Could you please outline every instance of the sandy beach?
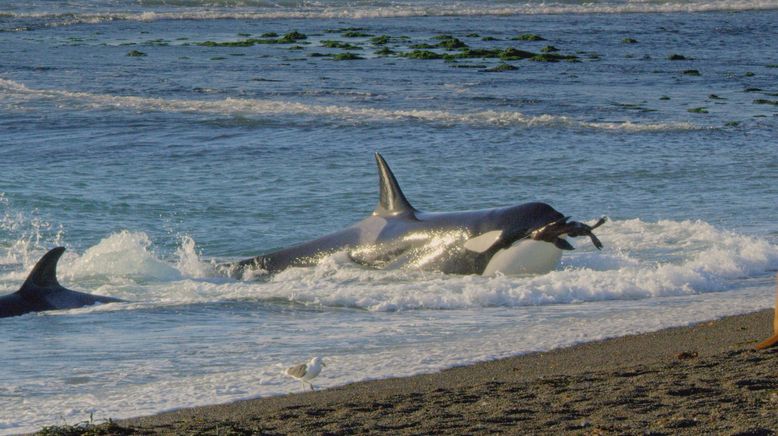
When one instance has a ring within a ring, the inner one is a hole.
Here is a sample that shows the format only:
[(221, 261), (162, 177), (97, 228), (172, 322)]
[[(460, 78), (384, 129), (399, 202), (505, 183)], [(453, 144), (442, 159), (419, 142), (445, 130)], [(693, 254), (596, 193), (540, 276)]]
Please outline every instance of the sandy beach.
[(638, 335), (623, 337), (450, 369), (434, 374), (356, 383), (326, 390), (188, 409), (104, 424), (96, 429), (115, 434), (344, 434), (380, 433), (403, 434), (473, 433), (676, 434), (713, 433), (751, 435), (774, 434), (778, 426), (778, 349), (755, 351), (753, 345), (772, 334), (772, 309), (755, 313)]

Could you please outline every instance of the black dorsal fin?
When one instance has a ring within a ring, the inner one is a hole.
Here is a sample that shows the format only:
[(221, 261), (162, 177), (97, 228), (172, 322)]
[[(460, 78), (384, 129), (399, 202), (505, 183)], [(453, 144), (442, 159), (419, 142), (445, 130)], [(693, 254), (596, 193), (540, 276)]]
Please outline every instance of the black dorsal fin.
[(52, 249), (48, 252), (38, 261), (19, 291), (31, 290), (43, 288), (55, 288), (60, 286), (57, 280), (56, 273), (57, 264), (65, 249), (64, 247), (57, 247)]
[(376, 152), (375, 156), (378, 168), (379, 178), (380, 183), (379, 188), (380, 197), (378, 205), (372, 215), (383, 216), (394, 216), (409, 212), (413, 213), (416, 211), (410, 204), (401, 190), (391, 170), (386, 162), (380, 154)]

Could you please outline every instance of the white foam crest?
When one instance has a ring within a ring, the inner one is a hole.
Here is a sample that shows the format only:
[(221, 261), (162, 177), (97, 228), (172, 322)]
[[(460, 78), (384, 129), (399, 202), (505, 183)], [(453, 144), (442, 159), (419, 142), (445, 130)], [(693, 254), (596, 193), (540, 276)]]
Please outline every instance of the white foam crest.
[[(212, 264), (202, 261), (191, 238), (183, 237), (177, 252), (179, 259), (176, 269), (165, 264), (148, 251), (149, 240), (145, 235), (126, 232), (114, 235), (89, 250), (76, 263), (88, 263), (87, 272), (74, 267), (76, 276), (104, 270), (114, 279), (94, 291), (143, 303), (139, 306), (126, 305), (119, 309), (131, 310), (154, 305), (186, 304), (233, 300), (278, 301), (325, 307), (349, 307), (377, 311), (495, 307), (512, 307), (614, 300), (630, 300), (715, 292), (731, 289), (739, 279), (760, 276), (778, 267), (778, 247), (763, 239), (720, 229), (702, 221), (669, 221), (648, 222), (634, 219), (610, 222), (597, 231), (606, 247), (601, 251), (594, 251), (587, 243), (580, 243), (577, 250), (564, 256), (562, 269), (544, 275), (528, 276), (462, 276), (406, 269), (388, 271), (367, 269), (352, 262), (347, 253), (342, 252), (323, 258), (316, 267), (287, 269), (265, 280), (236, 281), (216, 276)], [(137, 261), (126, 262), (119, 268), (93, 261), (91, 251), (129, 257)], [(133, 281), (122, 283), (119, 279), (136, 276), (157, 281), (148, 285), (139, 285)], [(99, 307), (88, 310), (117, 310)]]
[(150, 249), (152, 243), (148, 235), (142, 232), (132, 232), (124, 230), (106, 237), (97, 244), (87, 249), (82, 256), (73, 255), (76, 259), (70, 260), (65, 257), (61, 276), (72, 279), (106, 278), (110, 279), (116, 277), (138, 280), (151, 280), (168, 281), (181, 279), (181, 272), (158, 258)]
[(50, 244), (61, 245), (64, 234), (64, 229), (40, 217), (37, 210), (26, 212), (14, 209), (10, 201), (6, 198), (4, 193), (0, 192), (0, 208), (2, 212), (0, 216), (0, 235), (3, 235), (3, 240), (13, 240), (10, 246), (3, 250), (0, 256), (0, 265), (7, 265), (22, 264), (28, 272)]
[(203, 278), (214, 275), (214, 264), (202, 261), (201, 253), (197, 250), (195, 241), (191, 236), (185, 235), (180, 238), (180, 244), (176, 251), (178, 259), (176, 263), (176, 269), (186, 276), (194, 278)]
[[(329, 256), (313, 268), (292, 268), (275, 275), (269, 282), (252, 287), (246, 297), (262, 299), (287, 299), (294, 302), (311, 305), (357, 307), (373, 311), (386, 311), (428, 309), (455, 309), (477, 307), (509, 307), (614, 300), (626, 300), (687, 295), (732, 289), (734, 280), (758, 276), (778, 268), (778, 247), (765, 240), (720, 229), (701, 221), (663, 221), (648, 223), (638, 220), (614, 221), (597, 231), (606, 248), (600, 253), (583, 248), (565, 258), (565, 268), (544, 275), (521, 277), (500, 275), (493, 277), (448, 275), (410, 270), (386, 271), (369, 270), (350, 263), (345, 252)], [(232, 295), (240, 294), (240, 290), (232, 289)]]
[(412, 120), (447, 125), (473, 124), (478, 125), (540, 127), (547, 126), (625, 131), (632, 132), (682, 130), (695, 130), (703, 128), (687, 122), (655, 123), (613, 122), (595, 122), (578, 120), (567, 116), (546, 114), (540, 115), (527, 115), (520, 112), (498, 111), (490, 110), (468, 113), (459, 113), (440, 110), (411, 109), (403, 110), (392, 110), (373, 108), (308, 104), (273, 100), (228, 98), (217, 100), (166, 99), (131, 96), (120, 96), (60, 90), (33, 89), (12, 80), (0, 79), (0, 91), (8, 91), (0, 94), (0, 104), (5, 100), (15, 106), (32, 98), (51, 99), (60, 102), (65, 99), (72, 106), (95, 110), (114, 109), (118, 110), (202, 113), (237, 116), (264, 116), (284, 114), (292, 114), (339, 118), (351, 122), (366, 123), (378, 121)]
[[(165, 20), (256, 20), (279, 19), (352, 19), (397, 18), (433, 16), (477, 16), (492, 15), (499, 16), (553, 14), (594, 14), (738, 11), (778, 9), (778, 2), (774, 0), (747, 0), (677, 1), (663, 2), (644, 1), (567, 3), (545, 2), (534, 3), (530, 2), (501, 3), (485, 2), (392, 2), (384, 6), (362, 6), (354, 5), (332, 6), (308, 4), (302, 7), (241, 8), (213, 7), (209, 2), (200, 7), (188, 7), (171, 10), (126, 11), (99, 11), (61, 13), (41, 12), (7, 12), (2, 15), (8, 18), (42, 21), (44, 27), (55, 27), (82, 24), (92, 24), (116, 21), (130, 21), (145, 22)], [(29, 30), (22, 25), (17, 30)]]

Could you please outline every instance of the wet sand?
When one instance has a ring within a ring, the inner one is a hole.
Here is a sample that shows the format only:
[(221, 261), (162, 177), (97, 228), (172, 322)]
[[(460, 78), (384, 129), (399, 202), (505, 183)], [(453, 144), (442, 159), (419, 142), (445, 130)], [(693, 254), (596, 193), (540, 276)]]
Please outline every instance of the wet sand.
[(506, 432), (511, 433), (644, 434), (773, 434), (778, 427), (778, 349), (755, 351), (753, 345), (772, 334), (772, 309), (684, 327), (590, 343), (541, 353), (536, 353), (451, 369), (428, 375), (356, 383), (327, 390), (188, 409), (116, 422), (113, 432), (152, 434), (355, 434), (370, 433), (413, 434)]

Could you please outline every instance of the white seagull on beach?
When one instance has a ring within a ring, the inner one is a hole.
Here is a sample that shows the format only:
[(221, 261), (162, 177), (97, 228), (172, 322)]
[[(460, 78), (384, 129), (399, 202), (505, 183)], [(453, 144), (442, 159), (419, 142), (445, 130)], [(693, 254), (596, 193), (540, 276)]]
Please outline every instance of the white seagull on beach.
[(314, 385), (309, 381), (318, 376), (322, 369), (322, 366), (326, 366), (321, 357), (317, 356), (312, 358), (308, 363), (301, 364), (290, 367), (286, 369), (285, 374), (299, 380), (302, 384), (304, 389), (306, 383), (310, 386), (311, 390), (314, 390)]

